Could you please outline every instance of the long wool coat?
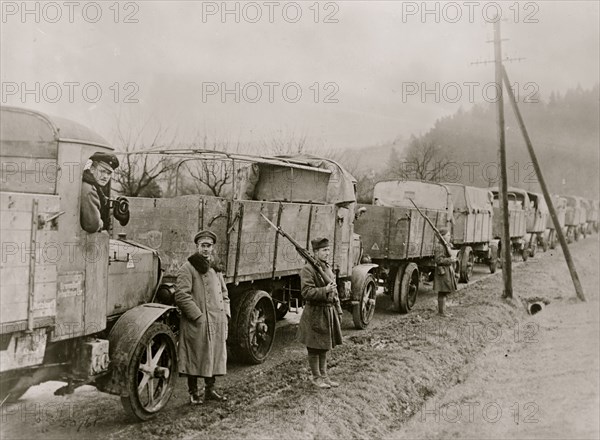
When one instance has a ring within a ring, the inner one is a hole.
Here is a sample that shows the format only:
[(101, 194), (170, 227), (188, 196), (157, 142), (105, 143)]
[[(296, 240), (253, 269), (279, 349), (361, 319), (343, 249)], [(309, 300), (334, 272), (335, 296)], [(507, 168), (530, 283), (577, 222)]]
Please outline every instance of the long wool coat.
[(83, 181), (81, 186), (80, 207), (80, 223), (82, 228), (89, 233), (94, 233), (106, 228), (101, 213), (104, 208), (101, 202), (97, 189), (90, 183)]
[(457, 288), (456, 280), (453, 265), (453, 260), (447, 256), (446, 249), (441, 243), (437, 242), (434, 248), (435, 261), (436, 265), (434, 276), (434, 292), (450, 293), (455, 291)]
[(209, 266), (206, 260), (196, 253), (190, 257), (186, 263), (182, 265), (178, 273), (175, 300), (183, 315), (181, 319), (178, 350), (179, 373), (187, 375), (209, 377), (226, 374), (226, 364), (227, 358), (226, 343), (228, 331), (228, 317), (230, 317), (230, 306), (227, 288), (222, 275)]
[[(340, 319), (336, 310), (339, 306), (339, 299), (332, 294), (326, 292), (326, 283), (318, 274), (311, 264), (306, 264), (301, 271), (301, 294), (306, 302), (299, 324), (298, 335), (298, 340), (309, 348), (322, 349), (329, 349), (342, 344), (342, 337)], [(326, 263), (320, 263), (323, 270), (331, 279), (335, 279), (334, 274)]]

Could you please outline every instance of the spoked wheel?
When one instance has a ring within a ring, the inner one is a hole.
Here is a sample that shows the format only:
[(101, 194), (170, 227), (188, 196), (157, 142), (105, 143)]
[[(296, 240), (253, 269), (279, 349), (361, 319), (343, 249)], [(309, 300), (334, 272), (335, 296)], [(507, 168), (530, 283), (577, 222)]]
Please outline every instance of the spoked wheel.
[(401, 313), (408, 313), (413, 307), (417, 298), (419, 283), (419, 273), (417, 265), (414, 263), (408, 263), (404, 269), (399, 269), (394, 288), (394, 294), (393, 298), (394, 302), (394, 308)]
[(459, 281), (464, 283), (468, 283), (471, 277), (473, 272), (474, 262), (474, 255), (471, 247), (468, 246), (463, 249), (461, 253), (460, 264), (460, 276)]
[(498, 265), (499, 256), (498, 249), (496, 246), (490, 246), (490, 258), (488, 264), (489, 269), (492, 274), (496, 272)]
[(272, 292), (272, 297), (275, 309), (276, 315), (276, 319), (279, 320), (283, 319), (289, 310), (289, 305), (286, 298), (284, 289), (278, 289)]
[(172, 394), (176, 378), (177, 368), (177, 357), (175, 336), (169, 327), (163, 323), (155, 322), (146, 331), (137, 345), (128, 366), (126, 379), (128, 396), (121, 398), (124, 409), (130, 415), (142, 421), (148, 420), (156, 415), (161, 409), (165, 407)]
[(541, 244), (542, 251), (545, 252), (543, 253), (547, 252), (548, 248), (548, 240), (547, 240), (542, 236), (539, 237)]
[(535, 237), (531, 240), (529, 248), (529, 256), (533, 258), (534, 257), (535, 257), (537, 250), (537, 237)]
[(376, 296), (377, 284), (373, 275), (369, 274), (366, 277), (363, 283), (361, 291), (361, 296), (358, 304), (353, 305), (353, 320), (354, 324), (357, 329), (362, 329), (366, 328), (372, 319), (375, 312), (376, 304)]
[(274, 338), (276, 317), (274, 305), (270, 297), (267, 292), (259, 290), (254, 290), (246, 293), (244, 298), (240, 303), (237, 322), (237, 343), (235, 349), (240, 351), (238, 354), (241, 360), (249, 363), (256, 364), (262, 363), (267, 357), (271, 350)]
[(555, 230), (551, 230), (549, 234), (549, 239), (548, 237), (549, 244), (549, 248), (551, 249), (555, 249), (556, 245), (556, 232)]

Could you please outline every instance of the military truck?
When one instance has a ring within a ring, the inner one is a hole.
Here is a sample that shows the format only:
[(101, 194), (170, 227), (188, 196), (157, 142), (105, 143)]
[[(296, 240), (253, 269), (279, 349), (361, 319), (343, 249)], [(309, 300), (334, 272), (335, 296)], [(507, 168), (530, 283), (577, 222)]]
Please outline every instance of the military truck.
[(452, 197), (453, 205), (452, 243), (455, 248), (460, 249), (458, 256), (459, 270), (458, 268), (459, 282), (468, 283), (472, 275), (474, 264), (478, 262), (487, 265), (492, 274), (497, 270), (499, 240), (493, 237), (492, 231), (493, 219), (493, 194), (487, 189), (451, 183), (444, 183)]
[[(507, 193), (508, 197), (509, 223), (509, 234), (513, 255), (521, 257), (524, 262), (530, 257), (528, 234), (527, 236), (527, 220), (531, 207), (529, 197), (526, 191), (518, 188), (513, 188), (509, 187)], [(503, 219), (499, 189), (496, 186), (490, 189), (494, 197), (493, 206), (494, 209), (493, 216), (492, 236), (499, 241), (503, 234)], [(500, 256), (502, 244), (500, 240), (499, 248)]]
[(530, 202), (530, 208), (527, 220), (527, 225), (526, 230), (529, 235), (529, 242), (530, 256), (534, 257), (539, 246), (541, 246), (543, 252), (546, 252), (548, 248), (548, 244), (545, 238), (547, 222), (550, 217), (549, 210), (542, 193), (527, 192)]
[(2, 172), (0, 182), (1, 229), (0, 300), (0, 389), (3, 401), (18, 399), (30, 386), (50, 380), (67, 382), (56, 394), (71, 393), (78, 385), (95, 385), (99, 390), (120, 396), (125, 410), (137, 419), (144, 420), (153, 416), (165, 406), (171, 395), (177, 374), (176, 339), (178, 313), (174, 307), (152, 302), (161, 284), (161, 260), (153, 249), (123, 238), (110, 239), (108, 232), (87, 233), (80, 227), (80, 196), (83, 170), (93, 152), (112, 152), (108, 143), (94, 132), (72, 121), (18, 108), (1, 107), (1, 141)]
[[(566, 238), (567, 234), (565, 224), (565, 217), (567, 205), (567, 201), (566, 198), (556, 195), (552, 195), (552, 200), (557, 216), (558, 221), (561, 228)], [(547, 232), (546, 241), (550, 249), (555, 249), (558, 242), (558, 237), (557, 233), (555, 229), (554, 222), (549, 214), (546, 218), (546, 227)]]
[(567, 242), (570, 243), (574, 241), (578, 241), (581, 235), (585, 238), (585, 229), (587, 229), (587, 211), (582, 198), (578, 196), (564, 196), (567, 200), (567, 206), (565, 216), (565, 224), (567, 228)]
[(357, 205), (366, 212), (356, 220), (355, 230), (361, 237), (366, 261), (370, 261), (378, 265), (374, 273), (379, 281), (384, 287), (387, 294), (392, 296), (394, 310), (403, 313), (408, 313), (416, 302), (421, 277), (429, 278), (435, 266), (434, 247), (437, 241), (434, 231), (413, 205), (411, 199), (438, 229), (442, 227), (452, 227), (452, 198), (446, 186), (430, 182), (393, 180), (379, 182), (374, 186), (373, 205)]
[[(163, 198), (130, 198), (131, 220), (126, 227), (115, 226), (115, 230), (157, 251), (163, 263), (165, 281), (171, 284), (171, 294), (164, 289), (159, 292), (159, 297), (171, 304), (178, 269), (195, 250), (191, 237), (200, 229), (208, 228), (218, 236), (214, 254), (222, 266), (232, 304), (232, 314), (228, 342), (230, 355), (247, 363), (261, 363), (267, 358), (275, 337), (275, 321), (284, 317), (290, 307), (296, 308), (302, 305), (299, 273), (305, 263), (292, 244), (273, 229), (267, 219), (291, 235), (294, 240), (309, 250), (311, 240), (317, 237), (328, 237), (332, 243), (332, 267), (335, 274), (342, 307), (351, 311), (356, 328), (365, 328), (372, 318), (375, 308), (376, 283), (371, 273), (378, 267), (374, 264), (360, 264), (361, 252), (360, 237), (354, 233), (354, 220), (359, 214), (356, 208), (354, 178), (335, 162), (311, 156), (281, 157), (263, 157), (197, 149), (176, 150), (175, 149), (135, 153), (171, 160), (176, 173), (175, 195)], [(198, 193), (195, 183), (203, 177), (193, 171), (198, 169), (221, 175), (228, 182), (219, 196)], [(222, 173), (229, 173), (227, 180)], [(188, 194), (181, 194), (186, 187)]]

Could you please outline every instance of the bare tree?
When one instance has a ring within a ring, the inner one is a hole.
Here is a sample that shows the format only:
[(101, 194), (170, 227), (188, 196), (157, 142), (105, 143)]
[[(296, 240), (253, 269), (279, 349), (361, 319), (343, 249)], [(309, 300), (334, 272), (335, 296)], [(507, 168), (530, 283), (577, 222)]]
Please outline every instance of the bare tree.
[(299, 154), (304, 153), (305, 151), (307, 140), (307, 136), (305, 133), (298, 135), (293, 131), (288, 131), (284, 132), (278, 129), (278, 133), (268, 141), (263, 140), (262, 145), (262, 149), (274, 155)]
[(118, 184), (120, 192), (127, 196), (138, 197), (159, 197), (163, 194), (158, 182), (159, 178), (173, 168), (173, 161), (166, 159), (161, 160), (156, 156), (136, 152), (145, 149), (150, 149), (159, 145), (166, 132), (159, 125), (151, 136), (150, 141), (145, 141), (144, 136), (148, 134), (148, 127), (150, 120), (147, 120), (136, 132), (130, 126), (125, 132), (117, 120), (117, 137), (118, 149), (124, 153), (120, 166), (116, 171), (114, 180)]
[(428, 181), (438, 181), (443, 174), (446, 168), (451, 162), (449, 155), (445, 153), (440, 145), (437, 145), (433, 142), (422, 137), (418, 138), (413, 136), (407, 149), (405, 154), (400, 158), (394, 150), (391, 155), (387, 171), (389, 177), (403, 179), (412, 179)]
[(200, 142), (194, 143), (187, 148), (192, 149), (197, 149), (206, 151), (206, 159), (200, 154), (198, 159), (187, 160), (178, 168), (183, 168), (188, 172), (188, 177), (184, 183), (183, 192), (187, 194), (204, 194), (208, 193), (214, 196), (224, 196), (233, 183), (233, 179), (235, 174), (234, 166), (234, 162), (225, 156), (221, 157), (216, 157), (210, 153), (213, 151), (216, 153), (225, 152), (239, 152), (241, 145), (239, 139), (234, 145), (230, 139), (219, 140), (215, 137), (209, 141), (208, 136), (204, 134)]

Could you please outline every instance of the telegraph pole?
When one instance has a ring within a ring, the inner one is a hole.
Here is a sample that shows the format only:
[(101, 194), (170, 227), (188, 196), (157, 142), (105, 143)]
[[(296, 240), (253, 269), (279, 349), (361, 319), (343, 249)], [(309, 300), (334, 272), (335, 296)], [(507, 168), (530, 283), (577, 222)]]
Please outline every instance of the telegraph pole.
[(512, 248), (510, 239), (508, 201), (508, 192), (505, 136), (505, 122), (504, 113), (502, 61), (500, 17), (497, 17), (494, 26), (494, 48), (495, 70), (495, 78), (496, 90), (498, 94), (497, 99), (497, 128), (499, 144), (500, 169), (501, 179), (500, 191), (501, 201), (501, 211), (503, 218), (503, 225), (501, 243), (503, 258), (502, 271), (504, 286), (503, 297), (513, 299), (512, 278)]
[(531, 141), (511, 87), (506, 70), (502, 66), (502, 74), (507, 90), (508, 95), (514, 112), (521, 130), (538, 179), (556, 231), (562, 248), (563, 252), (575, 289), (577, 295), (580, 300), (585, 302), (586, 300), (580, 281), (565, 238), (555, 209), (538, 161)]

